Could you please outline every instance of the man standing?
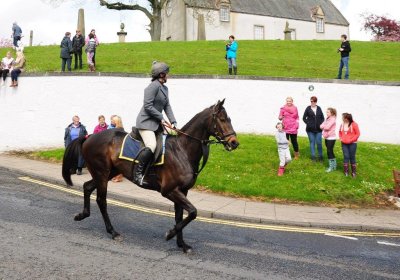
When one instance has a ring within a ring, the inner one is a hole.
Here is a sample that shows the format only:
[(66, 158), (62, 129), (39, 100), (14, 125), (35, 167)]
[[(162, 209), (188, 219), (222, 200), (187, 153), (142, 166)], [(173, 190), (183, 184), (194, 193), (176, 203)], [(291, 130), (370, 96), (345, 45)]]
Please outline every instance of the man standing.
[(78, 69), (78, 59), (79, 61), (79, 69), (82, 69), (82, 48), (85, 44), (85, 42), (80, 30), (76, 30), (76, 34), (73, 38), (72, 42), (72, 46), (74, 55), (75, 65), (74, 63), (74, 68), (75, 70)]
[(62, 72), (65, 72), (65, 64), (67, 64), (67, 67), (68, 71), (71, 71), (71, 62), (72, 58), (71, 55), (73, 51), (72, 46), (72, 42), (70, 38), (71, 34), (70, 32), (66, 32), (64, 37), (62, 41), (61, 40), (60, 49), (61, 47), (60, 58), (62, 59), (62, 63), (61, 68)]
[(351, 51), (351, 47), (349, 41), (347, 41), (347, 35), (344, 34), (340, 36), (342, 41), (341, 46), (338, 50), (339, 53), (340, 51), (341, 57), (340, 64), (337, 79), (341, 79), (342, 77), (342, 70), (344, 66), (346, 69), (345, 75), (344, 77), (345, 79), (349, 79), (349, 54)]
[(14, 22), (12, 27), (12, 31), (13, 43), (14, 49), (18, 47), (18, 41), (22, 40), (21, 39), (22, 33), (22, 29), (18, 26), (16, 22)]

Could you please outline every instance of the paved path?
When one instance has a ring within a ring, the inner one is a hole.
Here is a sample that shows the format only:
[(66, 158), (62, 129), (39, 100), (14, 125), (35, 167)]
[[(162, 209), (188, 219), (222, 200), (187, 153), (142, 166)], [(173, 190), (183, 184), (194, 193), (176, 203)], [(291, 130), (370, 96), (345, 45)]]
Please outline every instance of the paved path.
[[(400, 210), (358, 209), (342, 209), (327, 207), (316, 207), (257, 202), (194, 191), (190, 191), (188, 197), (198, 210), (199, 216), (255, 223), (293, 225), (312, 227), (323, 227), (340, 229), (373, 230), (391, 230), (400, 231)], [(0, 154), (0, 167), (17, 172), (23, 175), (61, 185), (65, 185), (61, 175), (61, 165), (32, 160)], [(156, 192), (139, 188), (125, 178), (121, 183), (109, 182), (109, 196), (120, 200), (163, 210), (173, 211), (173, 204)], [(81, 189), (84, 182), (89, 180), (90, 176), (85, 169), (82, 176), (73, 175), (74, 188)]]

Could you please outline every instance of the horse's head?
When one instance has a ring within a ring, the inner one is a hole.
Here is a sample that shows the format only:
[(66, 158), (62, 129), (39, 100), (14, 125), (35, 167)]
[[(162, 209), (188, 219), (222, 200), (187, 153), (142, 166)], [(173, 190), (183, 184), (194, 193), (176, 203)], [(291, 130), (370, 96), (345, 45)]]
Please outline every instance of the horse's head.
[(211, 107), (212, 113), (212, 118), (209, 130), (211, 135), (215, 137), (219, 143), (223, 144), (226, 150), (231, 151), (235, 149), (239, 146), (239, 141), (237, 140), (236, 133), (232, 127), (231, 120), (223, 106), (225, 99), (219, 102), (215, 105)]

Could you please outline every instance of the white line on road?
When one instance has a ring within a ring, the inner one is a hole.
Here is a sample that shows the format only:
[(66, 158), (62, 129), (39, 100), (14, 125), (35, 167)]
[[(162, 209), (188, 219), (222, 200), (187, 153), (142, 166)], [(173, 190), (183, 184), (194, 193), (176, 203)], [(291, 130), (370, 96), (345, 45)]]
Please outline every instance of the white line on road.
[(378, 244), (390, 246), (400, 247), (400, 244), (393, 243), (382, 241), (377, 241)]
[(325, 233), (326, 236), (336, 237), (341, 238), (353, 240), (358, 240), (358, 238), (346, 236), (338, 235), (329, 233)]

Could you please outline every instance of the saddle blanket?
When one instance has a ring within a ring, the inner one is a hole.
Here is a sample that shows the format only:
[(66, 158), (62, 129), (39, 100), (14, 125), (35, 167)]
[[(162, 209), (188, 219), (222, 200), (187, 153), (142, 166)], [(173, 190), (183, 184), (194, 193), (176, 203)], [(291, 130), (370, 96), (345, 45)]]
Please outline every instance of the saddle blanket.
[[(133, 162), (136, 158), (141, 150), (143, 146), (142, 142), (138, 140), (133, 138), (130, 134), (127, 134), (124, 138), (122, 145), (121, 150), (119, 157), (121, 159), (127, 160)], [(165, 147), (166, 135), (162, 135), (162, 148), (157, 159), (154, 164), (155, 165), (161, 165), (164, 163)]]

